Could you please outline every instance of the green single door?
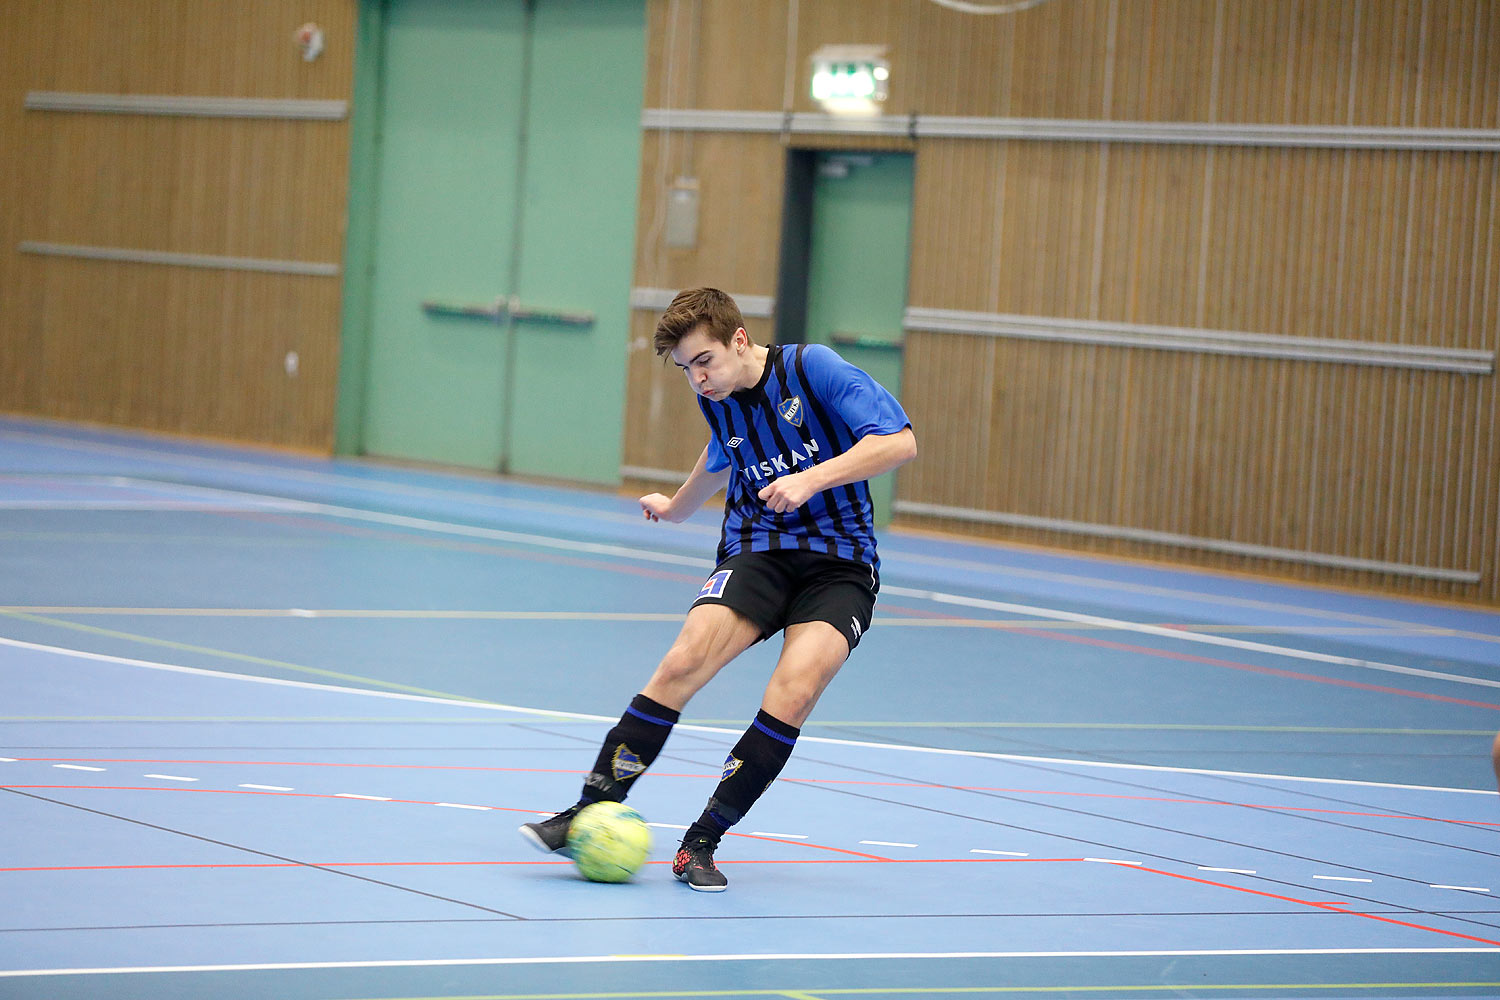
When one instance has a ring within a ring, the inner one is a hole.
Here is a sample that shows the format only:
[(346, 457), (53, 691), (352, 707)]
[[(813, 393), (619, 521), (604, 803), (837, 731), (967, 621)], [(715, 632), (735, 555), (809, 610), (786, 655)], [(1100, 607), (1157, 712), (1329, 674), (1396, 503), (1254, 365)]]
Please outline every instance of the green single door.
[(509, 293), (525, 54), (525, 9), (521, 0), (392, 0), (384, 19), (373, 279), (362, 443), (365, 453), (496, 470), (504, 460), (507, 327), (477, 318), (430, 315), (421, 308), (425, 299), (452, 304), (488, 304)]
[[(806, 341), (828, 345), (900, 397), (902, 323), (907, 301), (914, 161), (910, 154), (821, 153), (818, 157), (814, 183), (808, 268)], [(889, 473), (870, 482), (879, 524), (889, 521), (895, 473)]]
[[(374, 155), (368, 319), (363, 320), (362, 397), (348, 401), (361, 432), (352, 449), (374, 455), (600, 483), (618, 482), (639, 166), (645, 44), (645, 0), (365, 0), (366, 24), (379, 22), (377, 54), (378, 109)], [(521, 319), (496, 306), (501, 302), (520, 306)]]
[(613, 485), (619, 482), (629, 329), (641, 150), (646, 15), (644, 0), (544, 0), (536, 5), (533, 24), (518, 290), (522, 303), (542, 310), (581, 311), (594, 317), (587, 326), (525, 321), (515, 327), (513, 387), (508, 413), (509, 445), (506, 472)]

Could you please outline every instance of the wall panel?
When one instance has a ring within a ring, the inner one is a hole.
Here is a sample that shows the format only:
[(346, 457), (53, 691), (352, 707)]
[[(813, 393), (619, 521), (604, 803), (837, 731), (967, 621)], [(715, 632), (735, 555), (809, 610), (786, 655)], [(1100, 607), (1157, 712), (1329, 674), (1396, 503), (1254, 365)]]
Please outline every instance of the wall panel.
[[(22, 252), (23, 243), (310, 262), (338, 269), (342, 259), (348, 162), (348, 122), (21, 110), (29, 92), (281, 99), (348, 99), (351, 91), (355, 0), (229, 5), (190, 0), (163, 3), (17, 0), (0, 10), (8, 52), (19, 56), (5, 76), (4, 129), (25, 152), (22, 170), (6, 172), (2, 257), (25, 308), (0, 310), (0, 340), (7, 360), (0, 409), (322, 450), (331, 448), (338, 350), (340, 276), (313, 277), (158, 264), (97, 261)], [(308, 19), (322, 24), (328, 43), (320, 60), (305, 63), (293, 41), (294, 30)], [(295, 374), (287, 369), (288, 352), (296, 353)]]
[[(1493, 359), (1500, 346), (1500, 211), (1496, 211), (1500, 114), (1500, 16), (1486, 0), (1266, 0), (1054, 0), (1006, 17), (974, 17), (922, 0), (797, 0), (747, 5), (661, 0), (652, 6), (653, 35), (675, 18), (675, 41), (653, 47), (647, 107), (770, 113), (810, 113), (808, 58), (821, 44), (884, 44), (893, 70), (882, 122), (953, 115), (1015, 127), (1066, 119), (1086, 129), (1124, 121), (1201, 128), (1122, 140), (918, 137), (908, 300), (912, 309), (1036, 320), (1022, 332), (955, 334), (908, 321), (902, 390), (922, 441), (922, 455), (898, 477), (898, 508), (910, 524), (1492, 603), (1500, 602), (1500, 438)], [(645, 142), (675, 157), (642, 192), (642, 211), (655, 211), (669, 176), (698, 177), (707, 218), (742, 220), (747, 249), (700, 241), (697, 251), (666, 251), (643, 225), (636, 284), (669, 289), (710, 280), (742, 293), (772, 295), (781, 179), (776, 147), (836, 141), (799, 131), (745, 133), (654, 129)], [(668, 51), (676, 70), (757, 62), (782, 85), (705, 90), (663, 86)], [(1487, 361), (1464, 373), (1370, 361), (1376, 346), (1472, 351)], [(1285, 346), (1328, 341), (1351, 345), (1360, 363), (1264, 356), (1243, 346), (1260, 333)], [(1105, 322), (1147, 332), (1135, 347), (1047, 336)], [(631, 427), (661, 427), (654, 377), (631, 388)], [(1411, 148), (1421, 129), (1465, 129), (1479, 149)], [(1198, 353), (1182, 347), (1182, 332), (1224, 333), (1246, 353)], [(1234, 126), (1269, 127), (1268, 138), (1220, 138)], [(1335, 130), (1332, 142), (1295, 132), (1310, 127)], [(728, 192), (736, 204), (709, 206), (709, 191)], [(746, 184), (746, 161), (755, 160), (763, 184)], [(670, 453), (653, 452), (653, 468), (672, 468)], [(1157, 327), (1177, 334), (1152, 343)]]

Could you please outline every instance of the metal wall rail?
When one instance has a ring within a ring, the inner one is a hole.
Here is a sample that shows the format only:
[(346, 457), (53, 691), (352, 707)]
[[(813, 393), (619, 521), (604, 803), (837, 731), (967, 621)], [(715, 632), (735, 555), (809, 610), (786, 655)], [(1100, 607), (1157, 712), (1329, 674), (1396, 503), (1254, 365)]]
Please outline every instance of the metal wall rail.
[(348, 117), (348, 101), (342, 100), (282, 99), (169, 95), (117, 94), (46, 91), (32, 91), (25, 94), (24, 107), (28, 110), (227, 118), (261, 118), (330, 121), (339, 121)]
[(1140, 122), (1075, 119), (998, 118), (921, 115), (836, 116), (824, 113), (650, 108), (643, 111), (642, 127), (649, 130), (665, 130), (808, 134), (848, 134), (891, 137), (1108, 142), (1250, 146), (1471, 151), (1500, 151), (1500, 129), (1413, 128), (1325, 125), (1242, 124), (1207, 122)]

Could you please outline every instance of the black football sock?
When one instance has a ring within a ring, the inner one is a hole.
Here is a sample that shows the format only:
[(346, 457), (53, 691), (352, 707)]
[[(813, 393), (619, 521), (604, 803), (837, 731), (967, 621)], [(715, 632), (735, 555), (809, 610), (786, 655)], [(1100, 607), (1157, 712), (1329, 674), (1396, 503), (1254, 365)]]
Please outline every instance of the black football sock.
[(635, 779), (645, 772), (659, 754), (679, 716), (679, 712), (662, 705), (642, 694), (637, 694), (618, 722), (607, 734), (592, 770), (585, 781), (580, 802), (585, 804), (603, 800), (624, 801)]
[(684, 838), (685, 843), (705, 837), (716, 844), (725, 832), (737, 823), (774, 781), (790, 757), (800, 730), (781, 721), (761, 710), (726, 759), (721, 780), (702, 815), (689, 828)]

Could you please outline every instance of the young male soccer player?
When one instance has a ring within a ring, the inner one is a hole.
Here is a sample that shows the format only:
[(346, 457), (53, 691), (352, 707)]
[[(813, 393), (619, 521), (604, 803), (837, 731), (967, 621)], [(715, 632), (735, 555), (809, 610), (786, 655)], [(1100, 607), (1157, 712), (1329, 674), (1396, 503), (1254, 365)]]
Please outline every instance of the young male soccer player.
[(718, 289), (700, 288), (679, 293), (657, 325), (654, 348), (684, 370), (710, 428), (710, 438), (691, 473), (671, 498), (655, 492), (639, 499), (646, 519), (682, 522), (721, 488), (727, 493), (716, 568), (701, 589), (678, 636), (646, 685), (606, 737), (577, 804), (546, 820), (522, 825), (521, 834), (544, 851), (564, 851), (571, 818), (586, 805), (602, 800), (620, 801), (658, 755), (685, 705), (721, 668), (754, 643), (784, 630), (783, 647), (758, 713), (725, 762), (721, 779), (701, 816), (689, 828), (673, 861), (673, 875), (697, 891), (723, 891), (728, 882), (713, 862), (722, 835), (739, 820), (779, 774), (819, 696), (869, 627), (879, 579), (868, 479), (914, 458), (917, 448), (907, 415), (891, 393), (826, 347), (817, 345), (758, 346), (750, 340), (734, 300)]

